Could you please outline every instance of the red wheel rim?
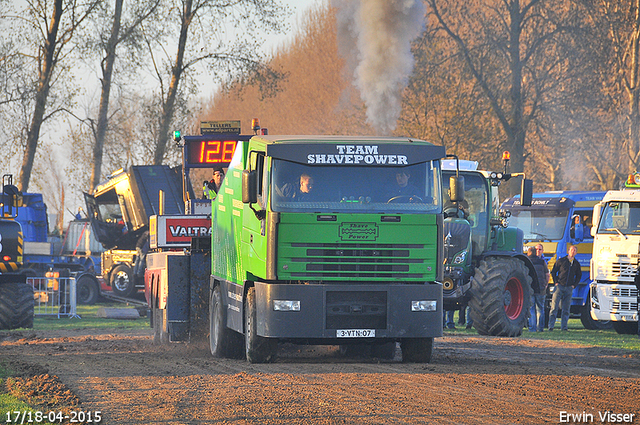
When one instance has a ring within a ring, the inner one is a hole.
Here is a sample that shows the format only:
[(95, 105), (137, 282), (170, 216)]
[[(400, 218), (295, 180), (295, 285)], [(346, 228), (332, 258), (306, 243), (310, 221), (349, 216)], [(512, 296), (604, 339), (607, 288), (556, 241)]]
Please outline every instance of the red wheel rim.
[(522, 311), (524, 302), (523, 290), (521, 282), (516, 278), (510, 278), (505, 287), (504, 300), (504, 304), (506, 315), (510, 320), (514, 320), (518, 318)]

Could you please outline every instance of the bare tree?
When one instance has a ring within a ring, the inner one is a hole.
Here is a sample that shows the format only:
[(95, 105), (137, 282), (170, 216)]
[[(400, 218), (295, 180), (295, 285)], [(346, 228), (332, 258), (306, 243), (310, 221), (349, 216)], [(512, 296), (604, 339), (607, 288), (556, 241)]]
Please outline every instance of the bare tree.
[(24, 192), (28, 189), (33, 167), (43, 122), (61, 109), (51, 109), (48, 101), (52, 86), (66, 70), (61, 64), (72, 47), (71, 42), (77, 29), (93, 11), (101, 0), (93, 0), (81, 3), (76, 0), (38, 0), (27, 2), (26, 8), (14, 15), (8, 15), (7, 19), (15, 22), (18, 27), (26, 29), (27, 33), (20, 34), (23, 43), (20, 47), (22, 55), (31, 59), (33, 64), (37, 69), (38, 78), (34, 91), (32, 110), (26, 135), (26, 142), (18, 184), (20, 189)]
[[(212, 81), (223, 79), (238, 73), (252, 76), (254, 80), (279, 78), (278, 74), (263, 66), (258, 50), (263, 40), (242, 38), (241, 34), (256, 34), (258, 28), (263, 28), (268, 31), (279, 30), (281, 17), (285, 10), (276, 0), (237, 0), (230, 2), (222, 2), (215, 0), (170, 0), (169, 14), (178, 18), (177, 38), (172, 40), (177, 46), (173, 57), (165, 50), (165, 60), (156, 57), (154, 44), (149, 40), (150, 51), (153, 57), (154, 71), (160, 85), (160, 93), (162, 108), (158, 123), (158, 137), (155, 143), (154, 164), (161, 164), (165, 156), (170, 129), (177, 101), (181, 95), (181, 83), (187, 73), (200, 63), (208, 64), (212, 73)], [(238, 33), (235, 43), (223, 39), (223, 22), (229, 25), (235, 25)], [(146, 33), (151, 37), (151, 29)]]
[[(531, 123), (539, 117), (543, 108), (548, 104), (559, 89), (564, 90), (563, 86), (576, 65), (568, 61), (569, 48), (564, 46), (576, 47), (574, 37), (579, 35), (574, 27), (581, 11), (567, 2), (547, 0), (468, 2), (429, 0), (430, 16), (438, 25), (437, 29), (443, 32), (454, 42), (466, 68), (480, 89), (498, 123), (505, 140), (501, 148), (511, 151), (512, 171), (523, 171), (528, 154), (526, 147)], [(511, 192), (515, 192), (515, 185), (511, 185)]]
[[(135, 1), (124, 23), (122, 22), (123, 16), (123, 6), (124, 0), (115, 0), (108, 40), (103, 38), (102, 33), (99, 35), (101, 50), (105, 53), (100, 63), (102, 76), (100, 80), (101, 90), (97, 123), (93, 127), (93, 120), (91, 120), (95, 140), (93, 150), (93, 158), (91, 170), (90, 187), (91, 191), (100, 181), (105, 139), (108, 126), (108, 116), (110, 95), (112, 84), (113, 73), (117, 55), (117, 49), (119, 45), (126, 44), (130, 47), (137, 45), (137, 40), (132, 40), (136, 35), (137, 31), (142, 23), (154, 15), (160, 3), (160, 0), (152, 0), (143, 2)], [(127, 63), (132, 66), (133, 60)]]

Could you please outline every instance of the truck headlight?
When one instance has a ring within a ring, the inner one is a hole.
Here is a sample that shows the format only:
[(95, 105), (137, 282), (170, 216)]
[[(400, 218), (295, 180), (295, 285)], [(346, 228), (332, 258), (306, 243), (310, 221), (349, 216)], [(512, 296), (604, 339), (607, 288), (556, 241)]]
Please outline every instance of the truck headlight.
[(274, 300), (273, 305), (273, 311), (300, 311), (300, 300)]
[(436, 311), (437, 309), (437, 302), (434, 300), (419, 300), (415, 301), (411, 301), (411, 311), (415, 312), (432, 311)]

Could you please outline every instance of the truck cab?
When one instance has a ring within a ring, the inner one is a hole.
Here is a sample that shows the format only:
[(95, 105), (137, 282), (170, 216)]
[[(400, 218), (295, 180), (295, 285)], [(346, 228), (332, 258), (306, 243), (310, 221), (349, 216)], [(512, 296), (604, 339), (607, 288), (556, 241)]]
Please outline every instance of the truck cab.
[(593, 318), (599, 321), (611, 321), (614, 328), (619, 334), (635, 334), (638, 330), (638, 288), (637, 283), (640, 279), (639, 265), (640, 249), (640, 189), (607, 192), (601, 202), (594, 207), (593, 212), (594, 225), (591, 232), (594, 237), (593, 254), (590, 271), (592, 280), (590, 298)]
[(132, 166), (126, 171), (121, 169), (111, 174), (107, 180), (98, 185), (92, 193), (84, 193), (88, 214), (94, 234), (105, 249), (101, 259), (101, 272), (103, 278), (117, 296), (127, 297), (144, 288), (143, 276), (134, 274), (135, 264), (140, 254), (136, 251), (136, 246), (148, 233), (150, 216), (160, 213), (159, 191), (164, 194), (163, 204), (166, 212), (172, 214), (181, 214), (185, 211), (182, 196), (181, 170), (161, 165), (153, 166)]
[(261, 136), (239, 143), (220, 192), (212, 204), (212, 295), (211, 318), (211, 348), (213, 355), (224, 355), (229, 346), (238, 347), (237, 336), (244, 335), (245, 355), (250, 362), (271, 361), (275, 356), (278, 341), (382, 347), (401, 343), (403, 358), (408, 361), (430, 361), (434, 337), (442, 334), (442, 203), (440, 162), (445, 148), (422, 141), (403, 138), (336, 136)]

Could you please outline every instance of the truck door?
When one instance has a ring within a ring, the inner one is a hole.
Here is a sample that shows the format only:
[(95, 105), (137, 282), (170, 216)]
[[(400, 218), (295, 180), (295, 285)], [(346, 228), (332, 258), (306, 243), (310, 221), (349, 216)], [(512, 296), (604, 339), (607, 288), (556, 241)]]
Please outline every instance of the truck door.
[(108, 212), (110, 211), (119, 211), (119, 206), (116, 199), (113, 200), (116, 202), (109, 207), (105, 205), (101, 208), (94, 196), (83, 192), (88, 213), (92, 228), (96, 238), (104, 247), (109, 249), (115, 246), (121, 232), (117, 228), (117, 218)]
[(266, 222), (265, 215), (267, 201), (268, 181), (267, 183), (268, 175), (265, 171), (267, 164), (265, 153), (252, 151), (249, 155), (249, 171), (256, 171), (257, 177), (257, 187), (258, 191), (257, 204), (253, 206), (255, 210), (264, 212), (259, 220), (255, 214), (250, 211), (243, 214), (243, 254), (252, 264), (249, 268), (252, 270), (265, 270), (266, 258)]

